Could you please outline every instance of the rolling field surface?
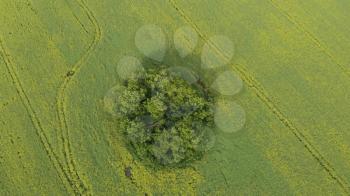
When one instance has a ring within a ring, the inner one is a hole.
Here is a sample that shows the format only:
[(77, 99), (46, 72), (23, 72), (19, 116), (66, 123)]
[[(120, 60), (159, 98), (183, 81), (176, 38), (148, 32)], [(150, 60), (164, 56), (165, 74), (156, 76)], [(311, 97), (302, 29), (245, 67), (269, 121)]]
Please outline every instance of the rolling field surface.
[[(350, 2), (343, 0), (252, 0), (211, 0), (191, 1), (181, 0), (125, 1), (103, 0), (99, 1), (85, 0), (0, 0), (0, 195), (145, 195), (161, 194), (200, 195), (210, 194), (224, 195), (350, 195), (350, 47)], [(129, 152), (124, 140), (115, 128), (116, 122), (104, 110), (103, 99), (106, 93), (118, 80), (117, 65), (120, 59), (126, 55), (144, 58), (135, 45), (135, 34), (144, 24), (156, 24), (164, 30), (170, 50), (165, 53), (164, 63), (181, 62), (177, 53), (172, 50), (174, 31), (183, 26), (191, 27), (199, 36), (198, 44), (191, 56), (182, 60), (200, 65), (201, 49), (208, 39), (217, 34), (226, 36), (234, 42), (235, 53), (228, 67), (239, 75), (244, 84), (243, 91), (231, 98), (245, 109), (246, 121), (243, 129), (234, 133), (217, 132), (215, 145), (203, 159), (186, 168), (154, 170), (145, 166)], [(125, 167), (132, 167), (132, 180), (125, 176)]]

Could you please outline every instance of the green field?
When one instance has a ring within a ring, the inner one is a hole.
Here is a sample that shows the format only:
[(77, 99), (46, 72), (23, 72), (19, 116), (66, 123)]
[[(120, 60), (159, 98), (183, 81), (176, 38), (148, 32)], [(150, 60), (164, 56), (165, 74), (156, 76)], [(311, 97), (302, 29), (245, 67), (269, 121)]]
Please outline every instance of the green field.
[[(213, 0), (190, 1), (182, 0), (99, 0), (0, 0), (0, 195), (146, 195), (269, 195), (350, 195), (350, 11), (350, 0)], [(244, 83), (243, 90), (232, 98), (246, 112), (246, 121), (242, 130), (232, 133), (216, 131), (216, 144), (203, 159), (186, 168), (164, 169), (154, 170), (144, 165), (130, 153), (122, 137), (114, 127), (116, 122), (105, 112), (103, 100), (106, 93), (118, 80), (117, 65), (122, 56), (129, 55), (144, 59), (135, 45), (135, 34), (140, 27), (147, 24), (155, 24), (162, 28), (167, 38), (167, 45), (172, 49), (174, 32), (180, 27), (189, 26), (200, 36), (192, 55), (180, 60), (176, 53), (170, 50), (165, 54), (164, 63), (183, 63), (200, 64), (201, 49), (209, 38), (218, 34), (228, 37), (234, 43), (235, 53), (227, 68), (237, 73)], [(125, 167), (132, 167), (132, 180), (125, 175)]]

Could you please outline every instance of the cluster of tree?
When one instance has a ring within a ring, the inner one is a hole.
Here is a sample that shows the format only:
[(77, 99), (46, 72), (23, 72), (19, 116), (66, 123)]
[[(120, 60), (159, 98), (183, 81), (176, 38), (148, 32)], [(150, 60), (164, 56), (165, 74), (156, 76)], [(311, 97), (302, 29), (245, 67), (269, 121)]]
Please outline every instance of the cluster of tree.
[(180, 77), (170, 73), (167, 69), (150, 69), (140, 77), (132, 77), (123, 82), (124, 87), (122, 92), (118, 93), (117, 102), (115, 110), (120, 118), (119, 122), (124, 133), (127, 139), (139, 157), (149, 159), (162, 165), (173, 166), (191, 161), (200, 158), (205, 151), (205, 147), (207, 139), (206, 127), (212, 127), (214, 123), (213, 116), (213, 98), (204, 88), (203, 84), (188, 84), (185, 80)]

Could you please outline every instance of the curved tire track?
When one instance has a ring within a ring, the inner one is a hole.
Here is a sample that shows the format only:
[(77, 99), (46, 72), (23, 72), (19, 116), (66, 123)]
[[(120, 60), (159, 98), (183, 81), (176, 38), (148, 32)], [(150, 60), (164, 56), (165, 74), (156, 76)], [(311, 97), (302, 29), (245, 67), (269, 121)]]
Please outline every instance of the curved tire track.
[(63, 166), (59, 161), (58, 157), (55, 153), (46, 135), (39, 119), (32, 105), (30, 100), (25, 92), (21, 81), (19, 77), (16, 69), (10, 55), (5, 48), (2, 38), (0, 36), (0, 53), (5, 63), (7, 71), (12, 81), (13, 85), (14, 85), (22, 103), (23, 104), (30, 119), (34, 126), (35, 130), (40, 142), (43, 146), (46, 153), (50, 161), (53, 165), (58, 174), (59, 177), (65, 186), (66, 189), (69, 193), (71, 187), (75, 194), (79, 192), (74, 188), (74, 184), (69, 177)]
[(69, 72), (70, 73), (65, 79), (61, 85), (58, 91), (57, 100), (57, 108), (58, 116), (60, 124), (60, 128), (61, 136), (63, 144), (63, 152), (68, 169), (68, 171), (76, 186), (79, 190), (80, 194), (89, 194), (89, 189), (84, 182), (80, 176), (76, 167), (76, 163), (73, 157), (72, 148), (70, 143), (69, 134), (69, 129), (67, 121), (66, 110), (66, 92), (68, 87), (69, 87), (72, 80), (81, 69), (88, 58), (96, 48), (97, 44), (98, 44), (102, 37), (102, 32), (97, 20), (92, 12), (85, 3), (81, 0), (76, 0), (79, 5), (83, 10), (87, 16), (89, 20), (93, 25), (95, 30), (94, 38), (92, 42), (85, 53), (78, 61)]
[[(295, 126), (277, 107), (273, 102), (266, 91), (255, 78), (248, 73), (242, 66), (236, 65), (231, 68), (239, 73), (244, 81), (248, 86), (255, 94), (267, 107), (277, 118), (281, 123), (289, 129), (297, 139), (297, 140), (303, 144), (306, 149), (319, 164), (328, 174), (330, 177), (336, 181), (346, 194), (350, 195), (350, 188), (346, 180), (339, 176), (329, 161), (323, 156), (306, 136), (297, 128)], [(208, 40), (206, 36), (201, 32), (199, 28), (185, 13), (176, 3), (174, 0), (168, 0), (173, 7), (186, 22), (191, 25), (203, 40)], [(209, 43), (216, 51), (222, 58), (227, 58), (223, 52), (218, 49), (213, 43)]]

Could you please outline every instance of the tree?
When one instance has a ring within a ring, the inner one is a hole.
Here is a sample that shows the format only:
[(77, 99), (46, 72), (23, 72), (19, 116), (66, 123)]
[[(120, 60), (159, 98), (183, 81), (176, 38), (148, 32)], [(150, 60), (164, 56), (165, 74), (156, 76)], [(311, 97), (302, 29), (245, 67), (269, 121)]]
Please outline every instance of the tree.
[(119, 122), (128, 141), (135, 151), (138, 156), (143, 159), (149, 159), (161, 165), (174, 166), (197, 159), (203, 155), (204, 151), (206, 131), (205, 127), (212, 127), (214, 124), (213, 115), (213, 98), (209, 92), (203, 88), (203, 84), (199, 85), (190, 85), (185, 80), (178, 76), (171, 74), (167, 69), (163, 68), (158, 70), (154, 69), (149, 69), (142, 77), (135, 76), (124, 81), (124, 85), (123, 92), (120, 92), (115, 100), (118, 100), (116, 111), (120, 119)]

